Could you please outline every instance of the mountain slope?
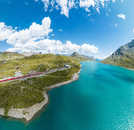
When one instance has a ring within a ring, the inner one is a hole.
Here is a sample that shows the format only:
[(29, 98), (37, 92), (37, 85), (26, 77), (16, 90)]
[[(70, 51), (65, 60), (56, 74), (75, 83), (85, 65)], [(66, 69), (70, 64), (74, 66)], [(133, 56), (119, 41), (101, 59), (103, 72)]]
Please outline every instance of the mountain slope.
[(13, 52), (1, 52), (0, 55), (0, 61), (6, 61), (16, 59), (22, 58), (25, 57), (21, 54)]
[(104, 60), (102, 62), (106, 64), (111, 64), (125, 67), (130, 68), (132, 68), (133, 70), (134, 66), (134, 40), (132, 40), (132, 41), (127, 44), (126, 44), (123, 46), (122, 46), (118, 49), (110, 56)]
[(82, 55), (78, 54), (80, 53), (74, 52), (73, 52), (71, 56), (72, 57), (76, 58), (81, 61), (91, 60), (95, 60), (93, 59), (95, 58), (86, 56)]

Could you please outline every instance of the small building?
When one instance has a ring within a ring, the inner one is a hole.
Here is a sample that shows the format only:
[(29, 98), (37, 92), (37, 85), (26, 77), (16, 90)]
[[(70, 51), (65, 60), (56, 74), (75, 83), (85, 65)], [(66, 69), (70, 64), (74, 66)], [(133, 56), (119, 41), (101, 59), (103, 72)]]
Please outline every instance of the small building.
[(28, 73), (29, 74), (35, 74), (37, 72), (33, 70)]
[(63, 66), (66, 68), (71, 68), (71, 66), (66, 64)]
[(22, 76), (22, 75), (21, 71), (17, 71), (16, 73), (15, 71), (15, 77), (17, 77)]

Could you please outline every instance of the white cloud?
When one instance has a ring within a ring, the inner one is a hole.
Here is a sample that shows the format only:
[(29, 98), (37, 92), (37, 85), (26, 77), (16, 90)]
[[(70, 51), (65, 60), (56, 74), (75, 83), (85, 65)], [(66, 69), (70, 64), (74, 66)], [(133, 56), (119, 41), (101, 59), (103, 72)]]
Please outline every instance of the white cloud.
[(126, 15), (124, 14), (118, 14), (117, 17), (124, 20), (126, 19)]
[(49, 17), (47, 17), (42, 20), (42, 24), (40, 25), (41, 24), (32, 23), (32, 25), (27, 29), (22, 30), (18, 31), (17, 31), (11, 27), (4, 24), (5, 23), (0, 23), (0, 40), (3, 41), (1, 40), (6, 40), (7, 42), (8, 43), (14, 45), (20, 43), (18, 44), (23, 44), (32, 40), (36, 40), (41, 39), (47, 37), (50, 32), (52, 32), (52, 29), (50, 29), (51, 21)]
[(4, 23), (0, 23), (0, 41), (4, 41), (4, 40), (9, 44), (13, 46), (13, 48), (9, 48), (8, 51), (18, 52), (22, 53), (29, 52), (37, 53), (40, 52), (45, 53), (64, 54), (73, 54), (71, 53), (75, 51), (77, 52), (84, 55), (93, 55), (97, 53), (98, 52), (98, 48), (96, 46), (85, 43), (81, 45), (77, 45), (76, 43), (72, 43), (71, 41), (67, 41), (64, 43), (63, 43), (59, 40), (53, 40), (49, 39), (49, 36), (52, 31), (51, 27), (51, 19), (48, 17), (47, 17), (43, 19), (41, 24), (33, 23), (32, 24), (29, 28), (22, 30), (18, 31), (9, 26), (5, 25)]
[(6, 24), (2, 22), (0, 24), (0, 41), (2, 41), (3, 39), (3, 41), (7, 39), (9, 36), (15, 32), (16, 31), (12, 29), (12, 27), (4, 25)]
[(94, 8), (95, 4), (95, 1), (93, 0), (80, 0), (80, 7), (84, 7), (89, 8), (91, 6), (93, 6)]
[(65, 42), (67, 43), (62, 43), (61, 41), (57, 40), (43, 39), (45, 40), (41, 40), (37, 42), (33, 41), (30, 42), (25, 44), (24, 46), (17, 46), (13, 48), (8, 49), (8, 51), (12, 51), (15, 52), (13, 51), (17, 52), (15, 51), (19, 52), (18, 51), (23, 53), (26, 52), (38, 53), (41, 52), (45, 54), (47, 53), (60, 54), (64, 54), (69, 55), (73, 53), (71, 52), (77, 52), (84, 55), (92, 55), (98, 52), (98, 48), (97, 48), (93, 45), (86, 44), (86, 43), (82, 45), (81, 46), (73, 43), (69, 41)]
[[(90, 9), (90, 7), (92, 7), (96, 9), (98, 13), (99, 12), (101, 11), (99, 10), (101, 6), (103, 7), (106, 5), (104, 4), (110, 2), (114, 2), (117, 0), (78, 0), (80, 1), (74, 0), (33, 0), (36, 2), (41, 1), (43, 2), (45, 11), (47, 11), (49, 6), (52, 8), (54, 8), (58, 10), (60, 10), (61, 14), (65, 15), (65, 16), (69, 17), (69, 11), (73, 8), (83, 8), (86, 10), (84, 11), (89, 11)], [(119, 0), (121, 1), (123, 0)]]

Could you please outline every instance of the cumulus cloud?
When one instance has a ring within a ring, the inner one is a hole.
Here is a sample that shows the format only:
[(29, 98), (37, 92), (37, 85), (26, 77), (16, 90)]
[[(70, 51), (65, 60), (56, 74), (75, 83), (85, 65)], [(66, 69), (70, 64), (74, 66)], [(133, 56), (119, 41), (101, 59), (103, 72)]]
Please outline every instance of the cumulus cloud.
[(32, 25), (28, 28), (23, 30), (17, 31), (10, 26), (5, 25), (5, 23), (0, 23), (0, 41), (4, 40), (8, 41), (6, 42), (13, 45), (19, 44), (23, 44), (22, 45), (26, 43), (27, 42), (31, 41), (35, 40), (33, 41), (37, 40), (47, 37), (50, 32), (52, 32), (52, 31), (51, 27), (50, 29), (51, 21), (49, 17), (47, 17), (42, 20), (42, 24), (40, 25), (41, 24), (32, 23)]
[(5, 41), (9, 44), (13, 46), (13, 48), (9, 48), (8, 51), (23, 53), (27, 52), (36, 53), (37, 53), (41, 52), (45, 54), (47, 53), (60, 54), (64, 54), (68, 55), (73, 53), (71, 52), (77, 52), (84, 55), (88, 55), (89, 56), (97, 53), (98, 52), (98, 48), (96, 46), (85, 43), (81, 45), (77, 45), (76, 43), (72, 43), (71, 41), (66, 41), (64, 44), (62, 41), (58, 40), (53, 40), (49, 39), (49, 36), (53, 30), (51, 28), (51, 20), (49, 17), (45, 17), (42, 21), (42, 24), (32, 23), (30, 27), (26, 29), (18, 31), (10, 26), (8, 26), (4, 23), (0, 23), (0, 41)]
[(43, 2), (45, 11), (47, 11), (49, 6), (53, 9), (54, 8), (58, 10), (60, 10), (61, 14), (65, 15), (65, 16), (69, 17), (69, 11), (73, 8), (84, 8), (86, 12), (89, 12), (91, 6), (92, 7), (94, 8), (98, 11), (96, 12), (100, 12), (99, 9), (101, 6), (104, 7), (105, 3), (110, 2), (114, 2), (117, 0), (78, 0), (80, 1), (76, 0), (33, 0), (36, 2), (41, 1)]
[(0, 41), (2, 41), (6, 40), (9, 36), (15, 32), (16, 31), (12, 29), (12, 27), (4, 25), (6, 24), (2, 22), (0, 24)]
[(124, 14), (118, 14), (117, 17), (124, 20), (126, 19), (126, 15)]
[(57, 40), (43, 39), (45, 40), (41, 40), (37, 42), (33, 41), (29, 42), (22, 46), (16, 46), (13, 48), (8, 49), (8, 51), (13, 52), (19, 52), (23, 53), (27, 52), (36, 53), (42, 52), (44, 54), (50, 53), (54, 54), (58, 54), (69, 55), (73, 53), (71, 52), (77, 52), (83, 55), (89, 55), (89, 56), (94, 54), (98, 52), (98, 48), (97, 48), (93, 45), (86, 44), (86, 43), (82, 45), (81, 46), (71, 42), (72, 41), (66, 41), (66, 43), (62, 43), (61, 41)]

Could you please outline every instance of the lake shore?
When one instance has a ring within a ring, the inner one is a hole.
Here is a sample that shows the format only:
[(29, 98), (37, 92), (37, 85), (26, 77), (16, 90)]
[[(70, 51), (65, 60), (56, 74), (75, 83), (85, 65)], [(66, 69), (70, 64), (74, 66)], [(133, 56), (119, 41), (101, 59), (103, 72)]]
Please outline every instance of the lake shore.
[[(38, 112), (46, 105), (47, 105), (49, 100), (48, 95), (45, 90), (44, 95), (44, 101), (43, 101), (40, 103), (38, 103), (30, 107), (21, 109), (17, 109), (11, 108), (8, 113), (8, 117), (19, 119), (25, 119), (26, 121), (27, 122), (28, 122), (33, 119), (33, 118), (36, 114)], [(78, 80), (80, 71), (77, 73), (76, 73), (73, 75), (71, 80), (60, 83), (47, 87), (48, 90), (50, 90), (54, 88), (60, 87), (60, 86), (68, 84), (74, 81)], [(4, 108), (0, 108), (0, 115), (3, 116), (4, 116)]]
[(125, 68), (132, 71), (134, 71), (134, 69), (130, 68)]

